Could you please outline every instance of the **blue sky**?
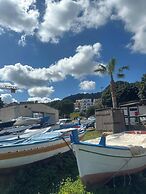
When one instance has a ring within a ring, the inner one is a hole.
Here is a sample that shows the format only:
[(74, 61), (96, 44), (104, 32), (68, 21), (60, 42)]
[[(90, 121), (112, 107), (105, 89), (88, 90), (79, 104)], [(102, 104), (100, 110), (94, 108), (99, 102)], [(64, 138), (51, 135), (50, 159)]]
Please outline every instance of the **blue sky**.
[(111, 58), (115, 57), (117, 61), (117, 69), (123, 65), (129, 65), (130, 70), (125, 72), (125, 76), (124, 81), (132, 82), (139, 81), (144, 73), (146, 73), (146, 11), (145, 13), (146, 2), (143, 0), (138, 1), (122, 0), (62, 0), (58, 1), (52, 0), (41, 1), (37, 0), (0, 0), (0, 85), (16, 85), (19, 89), (15, 94), (11, 94), (9, 90), (0, 90), (1, 98), (7, 103), (14, 101), (18, 101), (37, 100), (41, 102), (45, 102), (56, 99), (61, 99), (69, 95), (73, 94), (86, 92), (90, 93), (100, 91), (109, 84), (109, 80), (108, 76), (103, 76), (94, 73), (94, 69), (98, 68), (99, 63), (106, 65)]

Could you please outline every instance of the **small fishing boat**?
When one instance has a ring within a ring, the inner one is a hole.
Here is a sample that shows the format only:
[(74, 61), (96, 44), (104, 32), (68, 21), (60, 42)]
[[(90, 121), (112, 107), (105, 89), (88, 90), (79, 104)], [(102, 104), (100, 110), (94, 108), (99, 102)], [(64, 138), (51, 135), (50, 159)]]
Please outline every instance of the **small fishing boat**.
[(25, 131), (25, 130), (30, 128), (33, 126), (30, 125), (28, 126), (24, 126), (14, 127), (16, 126), (10, 127), (4, 128), (4, 129), (0, 131), (0, 139), (1, 137), (2, 136), (8, 135), (14, 133), (12, 134), (17, 133), (19, 133)]
[(104, 184), (111, 180), (114, 176), (128, 175), (144, 170), (146, 167), (146, 131), (132, 131), (114, 134), (105, 136), (105, 133), (102, 137), (82, 142), (83, 141), (79, 141), (77, 131), (72, 131), (72, 135), (71, 139), (73, 143), (73, 148), (75, 152), (78, 167), (80, 176), (83, 182), (87, 186), (92, 186), (98, 184)]
[(21, 117), (23, 116), (17, 118), (15, 123), (13, 124), (16, 126), (24, 126), (36, 124), (40, 123), (41, 119), (42, 118), (38, 118), (26, 117)]
[(8, 127), (12, 127), (16, 121), (17, 120), (14, 120), (10, 121), (0, 122), (0, 129), (7, 128)]
[(20, 139), (22, 139), (30, 137), (30, 136), (38, 134), (47, 132), (48, 130), (49, 132), (51, 127), (47, 127), (39, 128), (40, 129), (36, 128), (37, 129), (33, 128), (32, 130), (31, 126), (20, 126), (19, 128), (18, 126), (18, 130), (20, 128), (24, 129), (20, 131), (21, 130), (15, 131), (17, 130), (12, 130), (12, 132), (5, 135), (0, 135), (0, 142), (9, 141)]
[[(63, 130), (58, 130), (50, 132), (45, 131), (47, 132), (42, 133), (42, 132), (27, 136), (27, 138), (16, 139), (10, 140), (6, 140), (2, 142), (0, 142), (0, 169), (10, 168), (19, 166), (24, 165), (38, 161), (51, 157), (59, 153), (67, 152), (70, 148), (69, 143), (70, 145), (70, 137), (68, 133), (68, 131), (61, 129)], [(84, 134), (84, 129), (78, 129), (79, 137), (82, 137)]]

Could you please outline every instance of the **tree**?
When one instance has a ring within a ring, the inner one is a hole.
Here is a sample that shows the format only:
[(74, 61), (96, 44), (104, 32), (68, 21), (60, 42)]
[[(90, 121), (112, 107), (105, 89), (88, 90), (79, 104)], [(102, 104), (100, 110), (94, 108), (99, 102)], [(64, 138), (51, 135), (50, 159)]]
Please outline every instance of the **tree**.
[[(117, 102), (115, 90), (115, 82), (113, 76), (113, 75), (115, 72), (116, 61), (115, 58), (112, 58), (107, 65), (108, 66), (105, 66), (101, 64), (99, 64), (97, 70), (96, 68), (95, 72), (99, 72), (103, 74), (108, 74), (110, 77), (110, 89), (112, 100), (112, 102), (113, 108), (117, 108)], [(126, 69), (128, 69), (128, 66), (122, 66), (122, 67), (118, 69), (118, 73), (117, 75), (119, 78), (123, 78), (124, 76), (123, 70), (124, 71)]]
[(70, 116), (70, 112), (71, 114), (74, 110), (74, 103), (70, 100), (62, 100), (61, 103), (60, 115), (63, 117), (69, 117)]
[[(115, 91), (118, 105), (120, 103), (125, 103), (129, 101), (138, 100), (139, 100), (138, 93), (138, 87), (137, 83), (130, 83), (121, 81), (117, 81), (116, 84), (116, 89)], [(102, 94), (102, 101), (103, 105), (107, 107), (111, 107), (112, 106), (112, 102), (110, 90), (110, 86), (109, 86), (107, 87), (106, 87)]]
[(91, 117), (89, 116), (95, 115), (95, 108), (96, 107), (93, 106), (89, 107), (86, 111), (86, 117)]
[(94, 106), (95, 106), (95, 109), (100, 109), (104, 108), (102, 101), (102, 97), (97, 99), (96, 98), (96, 102)]
[(69, 100), (62, 100), (60, 101), (54, 101), (48, 104), (50, 106), (54, 108), (59, 110), (59, 113), (60, 117), (67, 117), (65, 116), (69, 117), (70, 113), (72, 113), (74, 110), (74, 105), (73, 101)]
[(145, 99), (146, 97), (146, 74), (143, 74), (142, 79), (141, 77), (141, 82), (139, 84), (139, 90), (138, 95), (140, 99)]

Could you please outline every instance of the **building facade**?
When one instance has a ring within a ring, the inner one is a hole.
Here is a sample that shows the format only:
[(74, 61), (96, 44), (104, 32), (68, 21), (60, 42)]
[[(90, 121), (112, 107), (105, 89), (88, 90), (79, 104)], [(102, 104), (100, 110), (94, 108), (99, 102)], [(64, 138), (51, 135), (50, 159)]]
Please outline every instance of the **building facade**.
[(127, 103), (123, 104), (120, 105), (120, 108), (124, 110), (124, 113), (126, 125), (134, 125), (142, 121), (143, 120), (145, 120), (146, 123), (146, 99), (143, 99), (143, 100), (132, 102)]
[(91, 100), (93, 99), (82, 99), (80, 100), (76, 100), (76, 102), (74, 104), (74, 109), (75, 111), (79, 111), (80, 112), (85, 111), (90, 107), (94, 105), (95, 105), (96, 99)]
[(48, 116), (49, 118), (49, 123), (54, 124), (59, 121), (59, 111), (46, 105), (46, 104), (41, 103), (37, 103), (23, 102), (23, 103), (11, 105), (6, 107), (1, 108), (0, 111), (0, 121), (4, 122), (9, 121), (13, 119), (15, 119), (21, 116), (24, 117), (39, 117)]

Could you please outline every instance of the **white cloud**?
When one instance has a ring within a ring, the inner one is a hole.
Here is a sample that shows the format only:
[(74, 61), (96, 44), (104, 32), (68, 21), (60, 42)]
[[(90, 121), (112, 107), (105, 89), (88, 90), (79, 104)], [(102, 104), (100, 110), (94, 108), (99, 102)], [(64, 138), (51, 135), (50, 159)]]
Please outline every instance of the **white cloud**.
[(60, 37), (62, 37), (65, 32), (79, 32), (87, 28), (98, 28), (104, 25), (111, 19), (122, 20), (125, 27), (125, 30), (131, 33), (131, 41), (128, 46), (134, 51), (138, 51), (142, 53), (146, 53), (146, 11), (145, 13), (146, 1), (144, 0), (137, 1), (125, 0), (78, 0), (76, 1), (70, 0), (52, 1), (46, 0), (46, 8), (43, 20), (39, 27), (38, 35), (41, 41), (46, 42), (52, 41), (53, 42), (58, 42)]
[(78, 46), (76, 50), (76, 54), (74, 56), (66, 58), (59, 60), (56, 64), (51, 66), (50, 69), (50, 71), (57, 77), (54, 77), (54, 81), (60, 77), (60, 79), (64, 79), (67, 75), (73, 76), (75, 78), (80, 78), (88, 74), (93, 74), (95, 66), (97, 63), (99, 56), (100, 58), (101, 44), (99, 43), (95, 43), (94, 45), (90, 45)]
[(75, 55), (67, 58), (61, 59), (59, 61), (47, 68), (34, 68), (30, 66), (18, 63), (14, 65), (7, 65), (0, 69), (0, 77), (1, 81), (8, 81), (13, 83), (17, 85), (18, 87), (23, 88), (32, 88), (37, 87), (48, 86), (48, 82), (49, 83), (62, 80), (66, 78), (66, 76), (71, 76), (78, 79), (89, 74), (94, 74), (94, 70), (96, 65), (97, 65), (98, 58), (100, 57), (101, 45), (100, 43), (96, 43), (93, 45), (89, 45), (79, 46), (77, 47)]
[[(20, 45), (25, 46), (26, 42), (26, 36), (30, 36), (35, 35), (43, 42), (49, 42), (58, 43), (60, 38), (67, 32), (70, 33), (76, 33), (81, 31), (85, 29), (96, 28), (96, 29), (106, 24), (112, 19), (124, 21), (123, 22), (125, 30), (131, 33), (131, 39), (128, 45), (133, 51), (137, 52), (146, 53), (146, 11), (145, 13), (146, 1), (144, 0), (135, 1), (127, 0), (63, 0), (45, 0), (45, 9), (40, 14), (39, 11), (36, 7), (36, 0), (0, 0), (0, 35), (7, 31), (13, 31), (21, 35), (21, 37), (18, 43)], [(43, 17), (41, 19), (40, 15)]]
[(40, 24), (38, 32), (38, 36), (42, 42), (54, 42), (54, 43), (58, 42), (60, 37), (62, 37), (65, 32), (79, 32), (85, 28), (97, 28), (105, 24), (107, 20), (111, 13), (111, 4), (106, 1), (96, 0), (91, 1), (89, 0), (76, 0), (78, 1), (70, 0), (66, 0), (56, 1), (46, 0), (46, 8), (42, 23)]
[(47, 97), (42, 97), (44, 98), (38, 97), (31, 97), (30, 99), (29, 97), (27, 101), (35, 102), (36, 101), (39, 103), (47, 103), (51, 101), (51, 99)]
[(62, 36), (63, 34), (64, 33), (70, 30), (73, 26), (77, 17), (81, 10), (81, 6), (78, 2), (71, 0), (52, 1), (46, 0), (46, 8), (44, 16), (43, 21), (40, 25), (38, 33), (39, 38), (44, 42), (50, 42), (48, 41), (54, 42), (58, 42), (58, 38)]
[(1, 94), (1, 99), (4, 103), (9, 104), (13, 102), (17, 102), (18, 101), (14, 98), (13, 98), (11, 94)]
[(59, 41), (59, 38), (63, 36), (65, 32), (79, 32), (85, 28), (97, 28), (100, 26), (105, 24), (107, 18), (109, 17), (111, 10), (108, 3), (105, 1), (99, 1), (93, 0), (92, 2), (89, 0), (76, 0), (78, 1), (70, 0), (62, 0), (58, 1), (52, 0), (45, 0), (45, 8), (43, 18), (41, 23), (39, 16), (41, 16), (39, 12), (36, 8), (36, 0), (0, 0), (0, 24), (1, 32), (4, 32), (4, 29), (13, 31), (19, 33), (21, 33), (21, 37), (18, 43), (23, 46), (26, 44), (25, 39), (26, 35), (32, 35), (36, 33), (39, 38), (42, 42), (53, 42), (55, 43)]
[(0, 27), (0, 35), (4, 34), (4, 29)]
[(116, 12), (116, 13), (113, 17), (114, 19), (118, 19), (124, 21), (125, 27), (125, 29), (133, 34), (131, 43), (129, 45), (133, 51), (138, 51), (142, 53), (146, 53), (146, 13), (145, 9), (146, 5), (146, 1), (144, 0), (135, 1), (125, 0), (117, 0), (119, 1), (113, 0), (113, 6), (115, 6)]
[(106, 23), (110, 16), (112, 11), (112, 0), (92, 0), (94, 1), (86, 0), (79, 0), (79, 2), (82, 7), (82, 14), (80, 16), (77, 21), (79, 22), (80, 26), (80, 28), (84, 29), (85, 28), (98, 28)]
[(30, 88), (36, 86), (42, 86), (48, 82), (48, 79), (45, 74), (46, 74), (46, 69), (48, 68), (32, 68), (32, 67), (27, 65), (23, 65), (19, 63), (18, 63), (14, 65), (10, 65), (4, 66), (4, 67), (0, 69), (0, 74), (1, 78), (0, 79), (3, 81), (9, 81), (14, 83), (20, 87), (25, 88)]
[(26, 35), (22, 35), (19, 41), (18, 40), (18, 45), (23, 46), (23, 48), (26, 44)]
[(58, 98), (53, 98), (55, 99), (51, 99), (51, 101), (60, 101), (62, 99)]
[(38, 97), (45, 97), (49, 96), (54, 92), (54, 88), (52, 86), (50, 87), (36, 87), (29, 89), (28, 90), (28, 94), (33, 97), (37, 96)]
[(44, 98), (38, 97), (31, 97), (30, 99), (29, 97), (27, 101), (33, 101), (33, 102), (37, 101), (39, 103), (46, 103), (58, 100), (62, 100), (59, 98), (57, 98), (51, 99), (47, 97), (42, 97)]
[(93, 81), (89, 81), (88, 80), (81, 82), (79, 85), (80, 89), (84, 91), (94, 90), (95, 89), (96, 83)]
[(35, 0), (0, 0), (0, 27), (9, 30), (11, 30), (18, 33), (33, 34), (35, 29), (38, 27), (38, 21), (39, 13), (35, 6)]

